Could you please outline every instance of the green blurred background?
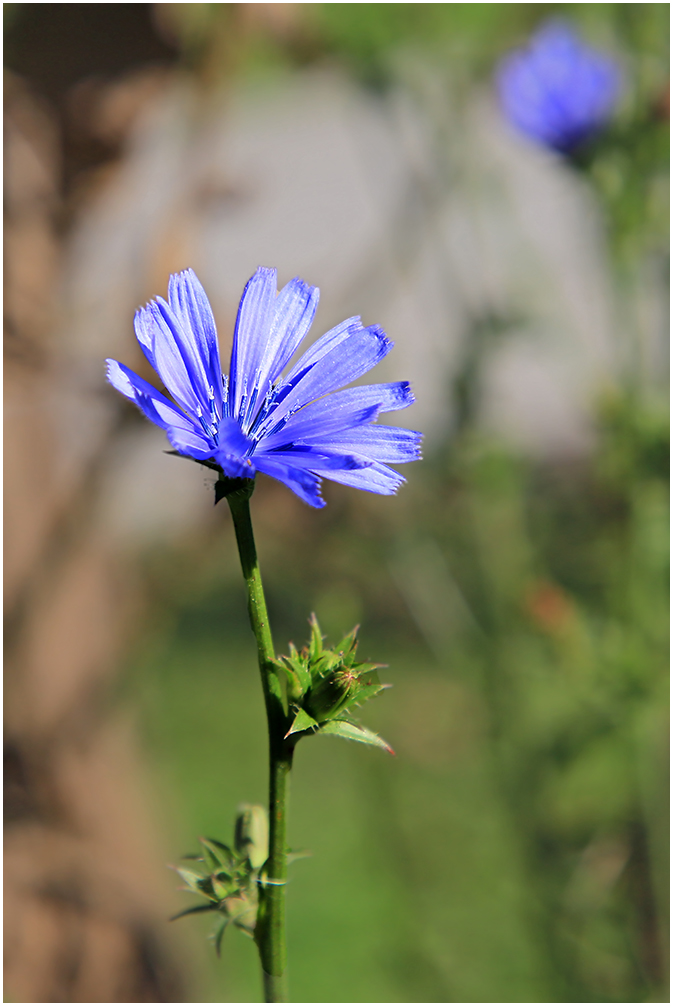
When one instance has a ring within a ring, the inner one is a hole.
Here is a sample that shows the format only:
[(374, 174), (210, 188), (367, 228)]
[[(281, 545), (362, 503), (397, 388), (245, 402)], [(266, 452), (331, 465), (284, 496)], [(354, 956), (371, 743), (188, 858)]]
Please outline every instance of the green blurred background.
[[(327, 485), (325, 511), (294, 505), (281, 486), (262, 483), (251, 501), (277, 648), (304, 642), (311, 610), (331, 640), (360, 622), (362, 655), (389, 665), (383, 677), (395, 686), (367, 708), (364, 720), (394, 745), (396, 758), (326, 737), (302, 742), (297, 751), (291, 801), (290, 844), (314, 854), (292, 866), (288, 890), (290, 976), (293, 1002), (665, 1002), (667, 994), (667, 403), (665, 382), (645, 365), (634, 318), (645, 278), (667, 273), (668, 4), (170, 4), (106, 6), (147, 9), (147, 36), (158, 51), (129, 57), (129, 66), (162, 59), (169, 72), (193, 77), (208, 94), (244, 86), (260, 93), (316, 64), (334, 68), (385, 111), (399, 93), (410, 93), (433, 130), (431, 183), (441, 195), (451, 169), (443, 153), (461, 142), (454, 119), (442, 117), (443, 104), (461, 110), (476, 93), (489, 93), (497, 60), (554, 11), (572, 19), (591, 41), (619, 55), (627, 83), (616, 122), (586, 165), (557, 168), (592, 202), (604, 236), (603, 263), (622, 324), (617, 365), (597, 383), (588, 406), (590, 435), (581, 450), (527, 450), (482, 421), (488, 362), (529, 307), (522, 297), (468, 319), (462, 354), (443, 388), (451, 412), (432, 423), (423, 461), (405, 470), (409, 483), (394, 500)], [(147, 798), (161, 841), (158, 856), (177, 860), (202, 833), (228, 840), (239, 801), (265, 801), (266, 763), (263, 709), (229, 514), (218, 507), (201, 529), (192, 525), (135, 549), (137, 608), (110, 691), (115, 707), (134, 710), (148, 779)], [(259, 1001), (256, 949), (240, 932), (226, 933), (221, 961), (199, 946), (208, 924), (197, 918), (175, 922), (191, 956), (191, 1001)], [(51, 9), (101, 6), (8, 4), (7, 65), (40, 87), (39, 30)], [(64, 145), (70, 214), (78, 213), (86, 173), (111, 159), (99, 145), (74, 140)], [(657, 278), (648, 296), (656, 305), (667, 302), (666, 285)], [(354, 297), (342, 306), (344, 316), (362, 309)], [(197, 469), (179, 477), (203, 481)], [(395, 340), (395, 316), (385, 326)]]

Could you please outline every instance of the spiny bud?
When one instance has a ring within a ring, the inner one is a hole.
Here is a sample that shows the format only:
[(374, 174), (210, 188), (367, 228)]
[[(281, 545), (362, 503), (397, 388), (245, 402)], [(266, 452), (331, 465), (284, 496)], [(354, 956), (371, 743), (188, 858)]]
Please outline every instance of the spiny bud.
[(329, 671), (312, 685), (305, 699), (304, 707), (315, 720), (320, 723), (334, 716), (347, 704), (349, 700), (358, 689), (360, 684), (358, 674), (353, 670), (342, 665)]

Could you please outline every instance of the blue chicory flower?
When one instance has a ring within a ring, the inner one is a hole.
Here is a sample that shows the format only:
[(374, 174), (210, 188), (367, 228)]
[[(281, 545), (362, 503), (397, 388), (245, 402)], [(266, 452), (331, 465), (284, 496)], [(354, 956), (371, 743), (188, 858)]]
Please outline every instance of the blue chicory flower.
[(611, 116), (620, 91), (620, 73), (615, 61), (584, 43), (571, 26), (562, 21), (551, 21), (542, 26), (533, 36), (527, 49), (513, 52), (501, 64), (497, 76), (500, 101), (507, 117), (514, 126), (533, 139), (562, 153), (568, 153), (601, 130)]
[(213, 461), (227, 477), (252, 479), (260, 471), (282, 482), (313, 507), (325, 505), (319, 492), (322, 478), (381, 494), (392, 494), (406, 480), (388, 465), (413, 461), (420, 457), (420, 433), (375, 422), (380, 413), (407, 408), (414, 400), (408, 381), (341, 389), (367, 372), (388, 354), (393, 345), (379, 326), (363, 327), (357, 316), (334, 327), (311, 346), (285, 376), (281, 376), (310, 328), (317, 306), (320, 291), (295, 277), (278, 294), (276, 269), (259, 268), (245, 286), (236, 321), (229, 378), (222, 374), (215, 322), (206, 294), (192, 269), (169, 277), (168, 301), (158, 298), (137, 311), (133, 325), (142, 350), (174, 401), (118, 361), (106, 360), (108, 381), (166, 433), (175, 451), (198, 461)]

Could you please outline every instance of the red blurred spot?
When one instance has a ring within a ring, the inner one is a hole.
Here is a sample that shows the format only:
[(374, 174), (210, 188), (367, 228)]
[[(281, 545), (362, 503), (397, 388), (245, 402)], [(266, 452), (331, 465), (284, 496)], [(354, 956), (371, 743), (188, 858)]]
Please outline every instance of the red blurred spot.
[(657, 96), (654, 102), (654, 114), (657, 119), (664, 121), (670, 120), (670, 82), (661, 91)]
[(525, 609), (533, 621), (542, 629), (549, 632), (556, 632), (566, 627), (572, 618), (572, 607), (571, 603), (563, 591), (553, 583), (546, 581), (538, 581), (528, 592), (525, 599)]

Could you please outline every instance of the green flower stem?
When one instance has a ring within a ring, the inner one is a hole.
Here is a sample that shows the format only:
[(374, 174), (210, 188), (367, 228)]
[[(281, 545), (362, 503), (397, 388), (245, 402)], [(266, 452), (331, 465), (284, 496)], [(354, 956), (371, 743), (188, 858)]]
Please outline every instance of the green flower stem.
[(287, 710), (275, 664), (275, 653), (257, 556), (250, 514), (249, 500), (255, 484), (251, 481), (226, 496), (232, 515), (243, 573), (247, 587), (250, 621), (257, 643), (259, 664), (268, 722), (270, 767), (269, 804), (269, 856), (266, 867), (267, 884), (260, 889), (260, 903), (255, 933), (263, 972), (265, 1002), (287, 1002), (285, 915), (285, 886), (287, 867), (286, 823), (289, 783), (293, 746), (283, 739), (287, 730)]
[(285, 883), (287, 874), (286, 835), (287, 805), (292, 757), (275, 757), (272, 749), (270, 755), (270, 799), (269, 806), (270, 828), (270, 854), (268, 864), (268, 879), (276, 882), (266, 886), (264, 897), (264, 910), (261, 914), (261, 931), (257, 938), (263, 971), (265, 1002), (288, 1002), (286, 964), (285, 915)]

